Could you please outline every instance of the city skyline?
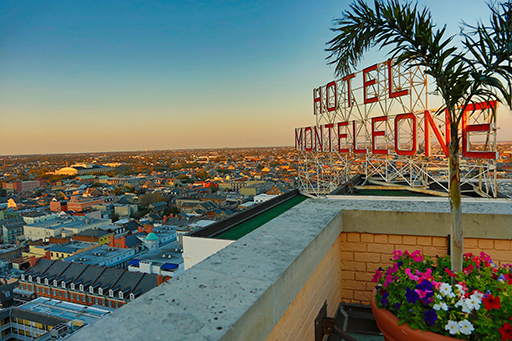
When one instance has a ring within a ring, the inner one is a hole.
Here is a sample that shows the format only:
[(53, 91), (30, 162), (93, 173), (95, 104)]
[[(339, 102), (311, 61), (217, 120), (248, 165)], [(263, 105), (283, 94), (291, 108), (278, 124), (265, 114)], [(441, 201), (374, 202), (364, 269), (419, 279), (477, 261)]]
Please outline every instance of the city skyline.
[[(326, 65), (325, 43), (334, 36), (328, 29), (350, 2), (323, 1), (314, 3), (285, 1), (269, 3), (235, 2), (223, 1), (194, 3), (115, 1), (100, 4), (90, 1), (75, 3), (40, 1), (20, 1), (0, 4), (0, 119), (4, 128), (0, 140), (0, 155), (74, 153), (112, 151), (283, 146), (292, 145), (294, 128), (314, 123), (312, 99), (312, 89), (333, 80), (333, 68)], [(435, 1), (427, 4), (440, 27), (446, 23), (450, 34), (456, 34), (461, 19), (473, 24), (478, 18), (487, 22), (489, 13), (486, 3), (479, 1), (453, 1), (448, 4)], [(502, 107), (498, 119), (499, 141), (512, 140), (512, 115)], [(385, 52), (373, 51), (358, 65), (358, 69), (386, 59)]]

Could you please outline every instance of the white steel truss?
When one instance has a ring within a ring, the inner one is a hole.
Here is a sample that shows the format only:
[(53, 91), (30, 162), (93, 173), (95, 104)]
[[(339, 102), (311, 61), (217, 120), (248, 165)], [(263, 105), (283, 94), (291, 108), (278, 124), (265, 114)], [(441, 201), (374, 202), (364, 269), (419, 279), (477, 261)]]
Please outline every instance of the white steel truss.
[[(326, 195), (357, 174), (365, 174), (365, 184), (377, 183), (389, 186), (398, 185), (432, 193), (429, 188), (447, 192), (449, 184), (448, 177), (449, 170), (446, 144), (449, 132), (446, 128), (447, 121), (444, 114), (428, 108), (427, 78), (421, 67), (415, 66), (394, 65), (387, 61), (330, 83), (313, 91), (316, 125), (296, 131), (296, 147), (298, 154), (298, 173), (301, 192), (314, 196)], [(497, 160), (462, 156), (460, 162), (462, 193), (477, 193), (482, 196), (497, 197)], [(465, 119), (467, 125), (491, 124), (491, 130), (468, 132), (467, 151), (487, 151), (496, 152), (496, 117), (490, 108), (480, 108), (467, 112)]]

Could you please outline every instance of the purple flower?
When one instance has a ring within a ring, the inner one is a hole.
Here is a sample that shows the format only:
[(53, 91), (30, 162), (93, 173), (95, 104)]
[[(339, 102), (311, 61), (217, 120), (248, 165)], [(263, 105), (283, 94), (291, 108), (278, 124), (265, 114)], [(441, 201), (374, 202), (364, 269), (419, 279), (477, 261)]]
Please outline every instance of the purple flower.
[(432, 291), (433, 285), (430, 281), (423, 279), (423, 280), (420, 284), (416, 285), (416, 287), (414, 288), (424, 291)]
[(402, 262), (401, 260), (397, 262), (397, 264), (399, 267), (403, 265), (403, 260)]
[(425, 323), (434, 326), (438, 318), (437, 313), (434, 311), (436, 310), (429, 310), (424, 313), (424, 319)]
[(384, 307), (385, 306), (389, 303), (388, 296), (389, 298), (389, 294), (387, 291), (386, 294), (385, 292), (381, 301), (381, 303)]
[(399, 303), (394, 303), (393, 306), (394, 309), (399, 310), (401, 306), (401, 304)]
[(419, 295), (417, 294), (415, 290), (411, 290), (408, 286), (406, 289), (407, 291), (405, 295), (409, 303), (415, 304), (418, 299), (419, 299)]

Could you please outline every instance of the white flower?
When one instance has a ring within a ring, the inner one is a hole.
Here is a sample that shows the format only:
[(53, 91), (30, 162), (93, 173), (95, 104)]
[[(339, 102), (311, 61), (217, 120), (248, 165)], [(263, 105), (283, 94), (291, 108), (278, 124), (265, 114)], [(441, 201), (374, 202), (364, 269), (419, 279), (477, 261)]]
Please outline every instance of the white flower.
[(446, 283), (442, 283), (439, 289), (440, 293), (445, 296), (450, 294), (452, 291), (452, 289), (450, 285)]
[(479, 310), (481, 305), (482, 301), (479, 296), (478, 293), (474, 293), (474, 294), (470, 296), (470, 298), (466, 300), (466, 302), (468, 306), (469, 307), (476, 310)]
[(441, 310), (441, 309), (445, 311), (449, 310), (448, 309), (448, 305), (446, 303), (442, 302), (438, 304), (435, 304), (433, 308), (433, 309), (437, 311), (437, 310)]
[(458, 290), (459, 294), (459, 296), (464, 296), (465, 292), (463, 289), (463, 286), (459, 284), (457, 284), (455, 285)]
[(474, 331), (474, 328), (472, 324), (467, 320), (465, 320), (458, 323), (460, 333), (464, 334), (465, 335), (471, 335), (472, 331)]
[(445, 327), (445, 331), (446, 330), (450, 332), (450, 334), (454, 335), (458, 333), (460, 329), (459, 323), (455, 321), (449, 320)]
[(473, 307), (468, 305), (468, 301), (467, 299), (461, 298), (455, 305), (455, 307), (462, 307), (462, 312), (466, 313), (470, 313), (472, 311)]
[(457, 296), (452, 292), (448, 294), (449, 299), (450, 298), (453, 298)]

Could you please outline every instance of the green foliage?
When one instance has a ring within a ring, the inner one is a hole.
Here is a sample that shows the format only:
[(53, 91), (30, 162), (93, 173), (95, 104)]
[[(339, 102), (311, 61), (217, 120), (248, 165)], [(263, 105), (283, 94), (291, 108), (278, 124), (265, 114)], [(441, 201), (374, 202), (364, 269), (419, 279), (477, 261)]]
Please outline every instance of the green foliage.
[[(426, 330), (460, 339), (473, 340), (500, 340), (500, 329), (507, 328), (512, 312), (512, 269), (510, 265), (498, 268), (483, 251), (480, 255), (464, 254), (463, 272), (454, 273), (449, 270), (451, 262), (449, 256), (438, 258), (437, 262), (430, 257), (424, 256), (418, 251), (411, 253), (399, 251), (394, 252), (393, 265), (385, 269), (377, 269), (374, 279), (377, 283), (377, 289), (375, 300), (378, 307), (387, 309), (397, 316), (400, 324), (407, 324), (414, 329)], [(465, 324), (470, 328), (457, 330), (458, 326)], [(448, 329), (450, 324), (455, 325), (454, 329)], [(436, 317), (428, 320), (429, 314)], [(495, 305), (489, 304), (494, 300)]]
[(164, 201), (164, 197), (159, 193), (155, 192), (151, 193), (148, 193), (139, 197), (139, 205), (144, 207), (148, 207), (151, 203), (152, 204), (159, 202)]

